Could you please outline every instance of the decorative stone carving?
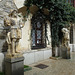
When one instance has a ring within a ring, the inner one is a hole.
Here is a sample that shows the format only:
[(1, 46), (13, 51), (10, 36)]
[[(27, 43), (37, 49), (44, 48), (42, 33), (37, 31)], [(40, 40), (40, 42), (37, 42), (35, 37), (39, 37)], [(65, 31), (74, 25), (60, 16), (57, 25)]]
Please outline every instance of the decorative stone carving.
[(69, 36), (69, 30), (67, 28), (63, 28), (62, 30), (64, 38), (63, 36), (63, 45), (67, 47), (68, 45), (69, 47), (69, 39), (70, 41)]
[(16, 48), (16, 46), (19, 42), (20, 38), (21, 40), (21, 36), (22, 32), (21, 34), (21, 29), (24, 25), (23, 18), (22, 14), (17, 12), (17, 10), (16, 10), (12, 11), (12, 12), (10, 16), (6, 16), (4, 20), (5, 26), (9, 26), (10, 28), (8, 33), (7, 34), (7, 40), (6, 40), (8, 44), (7, 56), (15, 56), (17, 52), (18, 54), (19, 52)]
[(62, 45), (62, 49), (61, 47), (62, 51), (62, 58), (65, 58), (70, 59), (70, 53), (69, 40), (70, 40), (69, 37), (69, 30), (66, 28), (62, 28), (63, 36)]

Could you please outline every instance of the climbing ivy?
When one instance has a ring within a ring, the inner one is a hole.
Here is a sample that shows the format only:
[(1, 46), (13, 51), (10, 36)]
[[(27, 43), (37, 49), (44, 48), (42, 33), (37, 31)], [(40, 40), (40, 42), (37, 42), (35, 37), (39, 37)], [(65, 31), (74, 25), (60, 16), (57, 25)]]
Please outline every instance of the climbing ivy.
[[(63, 27), (67, 27), (70, 26), (70, 23), (75, 22), (75, 8), (71, 6), (72, 5), (63, 1), (65, 0), (25, 0), (24, 5), (27, 6), (27, 11), (30, 12), (29, 9), (30, 6), (36, 5), (39, 9), (38, 11), (40, 12), (41, 11), (46, 20), (47, 19), (50, 21), (51, 25), (51, 31), (52, 43), (52, 47), (58, 46), (60, 43), (63, 35), (62, 34), (61, 30)], [(48, 9), (49, 15), (45, 15), (43, 12), (44, 8)]]

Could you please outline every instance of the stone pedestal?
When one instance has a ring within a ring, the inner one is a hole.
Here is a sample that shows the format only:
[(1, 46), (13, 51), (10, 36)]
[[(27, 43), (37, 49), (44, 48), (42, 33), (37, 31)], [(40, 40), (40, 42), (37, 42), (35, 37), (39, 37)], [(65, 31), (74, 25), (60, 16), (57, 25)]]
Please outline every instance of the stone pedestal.
[(63, 46), (61, 48), (62, 54), (62, 58), (67, 59), (67, 48)]
[(24, 67), (23, 60), (24, 62), (24, 57), (14, 57), (10, 58), (6, 57), (5, 60), (5, 75), (24, 75)]
[(70, 50), (68, 50), (68, 48), (64, 46), (61, 46), (61, 57), (65, 59), (70, 59)]
[(59, 45), (58, 50), (58, 56), (61, 57), (62, 57), (61, 45), (60, 47)]

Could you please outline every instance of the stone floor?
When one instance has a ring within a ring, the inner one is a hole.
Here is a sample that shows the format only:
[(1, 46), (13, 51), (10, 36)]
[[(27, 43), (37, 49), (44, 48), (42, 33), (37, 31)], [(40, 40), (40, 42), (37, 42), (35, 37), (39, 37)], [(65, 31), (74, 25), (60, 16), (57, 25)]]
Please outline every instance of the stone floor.
[[(52, 59), (48, 59), (43, 61), (41, 61), (37, 63), (29, 65), (30, 66), (32, 67), (32, 70), (24, 72), (24, 75), (75, 75), (75, 62), (74, 57), (73, 59), (72, 56), (75, 55), (75, 53), (73, 53), (72, 52), (71, 57), (72, 59), (61, 59), (56, 60)], [(38, 64), (44, 64), (50, 66), (44, 69), (41, 69), (33, 66), (37, 65)]]

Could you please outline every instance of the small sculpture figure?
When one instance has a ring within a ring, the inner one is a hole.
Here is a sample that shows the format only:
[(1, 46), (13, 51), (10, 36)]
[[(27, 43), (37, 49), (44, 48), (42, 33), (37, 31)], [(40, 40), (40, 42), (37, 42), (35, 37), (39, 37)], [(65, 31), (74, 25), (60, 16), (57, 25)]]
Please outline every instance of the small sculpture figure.
[(22, 14), (17, 12), (17, 10), (14, 10), (11, 15), (10, 17), (6, 17), (5, 20), (5, 24), (6, 26), (10, 26), (9, 32), (7, 34), (7, 41), (8, 45), (8, 49), (7, 53), (8, 51), (7, 55), (13, 55), (13, 56), (20, 51), (16, 50), (16, 46), (19, 42), (19, 41), (21, 38), (22, 33), (21, 32), (21, 28), (24, 26)]
[(67, 52), (66, 54), (68, 55), (66, 55), (67, 57), (65, 58), (70, 59), (70, 53), (69, 40), (70, 40), (69, 37), (69, 30), (66, 28), (62, 28), (63, 35), (63, 39), (62, 43), (63, 41), (62, 45), (66, 48)]
[(65, 47), (69, 46), (69, 30), (67, 28), (63, 28), (62, 30), (64, 38), (63, 39), (63, 44)]

